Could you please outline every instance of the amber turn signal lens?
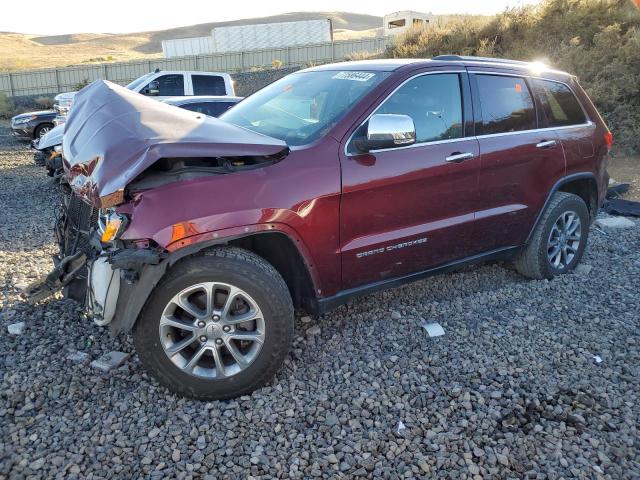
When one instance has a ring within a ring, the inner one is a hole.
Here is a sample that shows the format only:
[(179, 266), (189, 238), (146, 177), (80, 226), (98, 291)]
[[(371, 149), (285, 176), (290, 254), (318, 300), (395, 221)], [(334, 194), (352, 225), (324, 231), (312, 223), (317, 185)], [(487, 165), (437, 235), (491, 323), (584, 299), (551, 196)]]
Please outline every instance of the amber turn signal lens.
[(101, 243), (107, 243), (112, 241), (116, 236), (122, 224), (122, 220), (116, 217), (114, 218), (110, 218), (107, 223), (102, 234), (101, 239)]

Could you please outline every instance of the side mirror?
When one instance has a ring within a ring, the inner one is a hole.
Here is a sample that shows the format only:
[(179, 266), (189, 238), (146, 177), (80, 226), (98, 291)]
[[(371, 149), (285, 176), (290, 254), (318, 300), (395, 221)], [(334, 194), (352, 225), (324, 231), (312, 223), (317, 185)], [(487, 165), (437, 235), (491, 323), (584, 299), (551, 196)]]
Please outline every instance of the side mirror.
[(366, 137), (356, 140), (356, 147), (363, 152), (368, 152), (372, 150), (391, 148), (410, 145), (415, 143), (416, 139), (416, 135), (415, 126), (413, 120), (410, 116), (401, 114), (374, 114), (368, 121)]
[(159, 82), (155, 80), (149, 83), (145, 88), (142, 93), (145, 95), (150, 96), (156, 96), (160, 95)]

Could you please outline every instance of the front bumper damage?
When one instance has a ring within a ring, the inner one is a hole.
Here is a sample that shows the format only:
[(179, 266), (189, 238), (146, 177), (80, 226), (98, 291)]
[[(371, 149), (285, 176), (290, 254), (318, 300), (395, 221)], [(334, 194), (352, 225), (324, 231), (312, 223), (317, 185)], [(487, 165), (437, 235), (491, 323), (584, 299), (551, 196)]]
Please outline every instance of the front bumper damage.
[(126, 246), (121, 242), (105, 245), (101, 243), (97, 227), (98, 210), (85, 202), (72, 192), (67, 185), (62, 185), (63, 202), (56, 214), (55, 231), (60, 253), (54, 257), (54, 269), (45, 277), (27, 288), (26, 294), (29, 303), (36, 303), (63, 289), (64, 296), (77, 300), (82, 303), (88, 316), (98, 325), (114, 324), (112, 330), (116, 332), (130, 329), (152, 290), (166, 269), (168, 263), (163, 261), (167, 254), (157, 248), (139, 248), (135, 245)]
[[(55, 268), (40, 281), (28, 287), (26, 293), (29, 303), (36, 303), (47, 298), (62, 289), (76, 282), (75, 290), (65, 291), (65, 295), (82, 302), (87, 316), (100, 326), (111, 324), (116, 317), (120, 319), (113, 328), (114, 333), (129, 329), (133, 324), (153, 288), (166, 269), (165, 254), (149, 249), (124, 248), (110, 251), (95, 249), (90, 254), (80, 251), (63, 258), (54, 257)], [(84, 293), (83, 298), (77, 298), (79, 290)], [(95, 240), (91, 242), (94, 246), (99, 241), (96, 234)]]

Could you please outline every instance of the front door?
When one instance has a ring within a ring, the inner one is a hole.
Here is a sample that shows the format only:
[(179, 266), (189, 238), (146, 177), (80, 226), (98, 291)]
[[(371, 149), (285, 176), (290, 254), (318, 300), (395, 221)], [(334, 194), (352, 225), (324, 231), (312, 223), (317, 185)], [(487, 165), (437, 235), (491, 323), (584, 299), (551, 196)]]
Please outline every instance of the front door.
[(475, 207), (477, 202), (480, 159), (477, 141), (469, 131), (465, 137), (465, 114), (470, 114), (467, 77), (463, 72), (420, 74), (406, 81), (377, 108), (374, 113), (409, 115), (414, 120), (417, 141), (414, 145), (361, 153), (356, 149), (355, 140), (366, 131), (366, 123), (357, 129), (347, 145), (342, 158), (341, 243), (343, 288), (347, 289), (435, 267), (475, 252), (478, 247), (473, 228)]

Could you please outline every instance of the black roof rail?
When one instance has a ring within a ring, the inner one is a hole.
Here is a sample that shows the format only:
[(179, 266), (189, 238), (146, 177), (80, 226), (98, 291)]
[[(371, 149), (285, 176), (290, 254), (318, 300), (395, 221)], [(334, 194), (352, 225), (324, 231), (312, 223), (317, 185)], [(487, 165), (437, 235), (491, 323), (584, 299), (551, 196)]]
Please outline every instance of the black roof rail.
[(471, 61), (475, 62), (498, 63), (509, 64), (528, 65), (531, 63), (517, 60), (513, 60), (496, 58), (484, 57), (470, 56), (448, 55), (440, 55), (433, 57), (433, 60), (456, 61)]

